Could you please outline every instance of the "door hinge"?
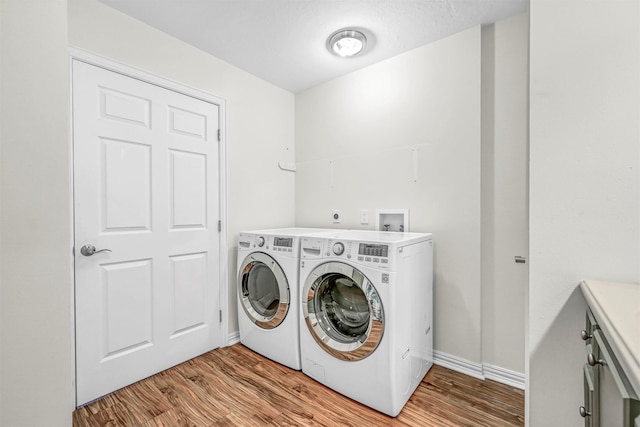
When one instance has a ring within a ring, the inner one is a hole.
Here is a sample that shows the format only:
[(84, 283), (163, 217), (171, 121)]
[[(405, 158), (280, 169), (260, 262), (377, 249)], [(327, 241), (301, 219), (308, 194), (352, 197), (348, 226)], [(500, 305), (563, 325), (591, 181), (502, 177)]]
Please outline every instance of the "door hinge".
[(222, 310), (219, 310), (219, 322), (222, 323)]
[(218, 223), (218, 231), (221, 232), (221, 220), (219, 220)]
[(221, 129), (218, 129), (217, 134), (217, 139), (219, 143), (221, 140)]

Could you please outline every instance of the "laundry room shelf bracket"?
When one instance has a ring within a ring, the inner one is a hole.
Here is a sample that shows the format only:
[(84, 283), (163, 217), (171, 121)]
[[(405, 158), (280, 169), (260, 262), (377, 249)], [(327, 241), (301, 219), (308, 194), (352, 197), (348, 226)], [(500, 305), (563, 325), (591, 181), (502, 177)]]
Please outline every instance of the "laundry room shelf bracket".
[(281, 170), (289, 171), (294, 172), (296, 171), (296, 167), (295, 163), (283, 162), (278, 162), (278, 165)]

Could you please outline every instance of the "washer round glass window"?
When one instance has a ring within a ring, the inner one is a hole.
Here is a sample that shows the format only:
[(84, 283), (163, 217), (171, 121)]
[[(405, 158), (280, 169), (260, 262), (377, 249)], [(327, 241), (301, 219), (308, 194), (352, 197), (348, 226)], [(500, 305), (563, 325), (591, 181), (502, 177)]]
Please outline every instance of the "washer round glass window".
[(289, 303), (289, 286), (285, 275), (279, 264), (272, 258), (264, 253), (256, 252), (246, 258), (241, 267), (238, 279), (239, 300), (247, 316), (258, 326), (265, 329), (272, 329), (282, 323), (288, 311)]
[(304, 285), (308, 295), (303, 307), (305, 320), (310, 331), (318, 344), (331, 354), (343, 360), (360, 360), (372, 353), (378, 345), (382, 337), (383, 329), (383, 310), (379, 295), (369, 280), (358, 270), (340, 262), (331, 262), (318, 266), (310, 276), (316, 279)]

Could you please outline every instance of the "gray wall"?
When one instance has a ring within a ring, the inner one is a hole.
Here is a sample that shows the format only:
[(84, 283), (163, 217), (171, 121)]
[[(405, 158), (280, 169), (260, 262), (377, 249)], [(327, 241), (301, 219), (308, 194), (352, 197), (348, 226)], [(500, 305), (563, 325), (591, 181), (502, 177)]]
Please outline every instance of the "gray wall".
[(583, 422), (576, 409), (582, 404), (582, 366), (585, 361), (583, 342), (578, 338), (578, 331), (583, 328), (585, 303), (577, 286), (582, 278), (635, 282), (640, 280), (640, 3), (635, 0), (622, 1), (532, 0), (530, 6), (530, 268), (528, 355), (528, 426), (582, 426)]

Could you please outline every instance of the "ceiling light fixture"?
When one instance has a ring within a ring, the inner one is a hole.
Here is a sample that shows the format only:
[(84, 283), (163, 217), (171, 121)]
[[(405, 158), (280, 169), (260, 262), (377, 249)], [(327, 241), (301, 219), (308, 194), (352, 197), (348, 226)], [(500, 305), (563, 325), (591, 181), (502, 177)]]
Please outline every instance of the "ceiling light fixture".
[(327, 47), (330, 52), (341, 57), (352, 57), (362, 52), (366, 45), (367, 38), (362, 32), (352, 29), (342, 29), (332, 34), (327, 41)]

